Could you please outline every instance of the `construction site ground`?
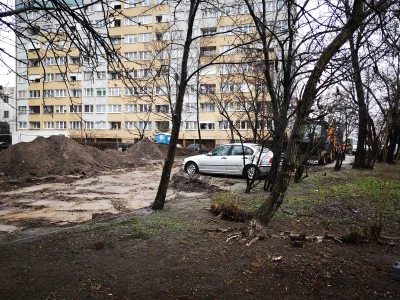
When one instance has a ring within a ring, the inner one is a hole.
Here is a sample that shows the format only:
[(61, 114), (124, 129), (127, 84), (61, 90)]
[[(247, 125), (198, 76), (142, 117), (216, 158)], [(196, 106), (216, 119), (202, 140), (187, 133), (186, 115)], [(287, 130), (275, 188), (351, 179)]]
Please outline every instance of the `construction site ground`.
[[(210, 208), (214, 202), (232, 203), (248, 210), (256, 210), (267, 197), (260, 184), (249, 194), (244, 194), (246, 181), (238, 177), (212, 176), (189, 176), (180, 170), (182, 159), (195, 153), (178, 148), (165, 208), (158, 212), (149, 208), (155, 197), (167, 149), (167, 145), (157, 145), (145, 139), (123, 153), (113, 150), (104, 152), (92, 147), (86, 147), (63, 137), (53, 137), (13, 146), (0, 153), (0, 264), (1, 268), (0, 299), (377, 299), (386, 298), (399, 299), (400, 283), (392, 273), (393, 265), (400, 260), (400, 171), (392, 166), (377, 164), (374, 170), (353, 170), (348, 164), (339, 172), (333, 172), (333, 166), (309, 168), (307, 177), (299, 184), (291, 184), (284, 202), (267, 228), (257, 235), (257, 227), (224, 219), (211, 213)], [(386, 204), (384, 216), (384, 227), (379, 240), (373, 240), (364, 229), (372, 224), (382, 203)], [(375, 183), (384, 181), (386, 196), (378, 196), (373, 192)]]

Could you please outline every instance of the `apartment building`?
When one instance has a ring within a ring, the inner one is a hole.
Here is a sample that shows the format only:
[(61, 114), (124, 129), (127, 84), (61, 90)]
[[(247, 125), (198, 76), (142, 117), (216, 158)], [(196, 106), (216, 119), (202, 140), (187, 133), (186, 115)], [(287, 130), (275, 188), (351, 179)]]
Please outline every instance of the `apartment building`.
[[(187, 33), (188, 5), (184, 2), (177, 3), (160, 0), (135, 0), (98, 2), (66, 0), (73, 8), (81, 6), (86, 19), (78, 23), (74, 19), (58, 20), (53, 16), (36, 11), (28, 11), (17, 24), (29, 32), (29, 37), (19, 39), (17, 47), (16, 117), (17, 133), (31, 137), (63, 134), (76, 138), (109, 141), (130, 142), (145, 137), (154, 139), (157, 133), (171, 131), (171, 113), (174, 107), (180, 76), (183, 48)], [(208, 147), (239, 139), (252, 140), (256, 133), (264, 135), (268, 130), (269, 99), (263, 81), (263, 64), (260, 47), (256, 41), (257, 34), (246, 5), (227, 2), (220, 6), (201, 6), (194, 23), (188, 68), (189, 74), (179, 140), (185, 146), (199, 139), (199, 134)], [(280, 31), (285, 29), (284, 17), (279, 17), (284, 9), (283, 1), (270, 1), (267, 9)], [(269, 72), (276, 72), (272, 63)], [(25, 4), (17, 0), (17, 7)]]
[(0, 142), (2, 145), (0, 149), (6, 145), (3, 144), (11, 144), (11, 132), (15, 132), (16, 125), (15, 108), (16, 103), (15, 98), (15, 87), (4, 87), (0, 85)]

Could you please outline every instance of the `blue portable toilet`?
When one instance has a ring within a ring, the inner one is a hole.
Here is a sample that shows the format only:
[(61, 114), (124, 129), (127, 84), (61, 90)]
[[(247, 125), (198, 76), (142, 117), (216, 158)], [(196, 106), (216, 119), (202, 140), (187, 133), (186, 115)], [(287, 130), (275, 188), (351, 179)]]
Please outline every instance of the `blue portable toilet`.
[(156, 143), (161, 144), (169, 144), (170, 142), (170, 140), (171, 134), (165, 133), (159, 133), (155, 135), (156, 141)]

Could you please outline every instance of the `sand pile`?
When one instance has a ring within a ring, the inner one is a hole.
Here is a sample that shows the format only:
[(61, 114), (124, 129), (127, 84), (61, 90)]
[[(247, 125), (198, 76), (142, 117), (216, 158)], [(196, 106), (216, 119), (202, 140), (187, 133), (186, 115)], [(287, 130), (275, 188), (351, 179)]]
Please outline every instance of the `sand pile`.
[(219, 187), (215, 185), (210, 182), (210, 177), (204, 176), (198, 174), (190, 175), (186, 173), (182, 170), (181, 170), (173, 175), (170, 182), (169, 187), (177, 191), (192, 192), (213, 193), (221, 191)]
[(137, 158), (155, 160), (162, 160), (166, 158), (166, 154), (163, 153), (158, 146), (158, 145), (146, 138), (144, 139), (139, 141), (126, 150), (125, 153), (128, 154), (136, 156)]
[(94, 147), (82, 145), (69, 138), (61, 136), (52, 136), (48, 138), (39, 137), (32, 142), (16, 144), (1, 152), (0, 153), (0, 172), (9, 177), (33, 177), (38, 176), (80, 174), (124, 167), (131, 167), (143, 164), (138, 160), (134, 161), (125, 157), (106, 153)]

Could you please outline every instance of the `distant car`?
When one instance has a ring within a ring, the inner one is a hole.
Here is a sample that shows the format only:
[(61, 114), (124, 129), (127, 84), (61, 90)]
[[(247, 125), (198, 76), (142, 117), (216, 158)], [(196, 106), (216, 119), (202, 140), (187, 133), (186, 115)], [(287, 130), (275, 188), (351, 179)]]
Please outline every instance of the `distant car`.
[(214, 174), (237, 175), (243, 176), (252, 179), (256, 174), (265, 175), (270, 170), (273, 158), (273, 153), (267, 148), (262, 149), (261, 145), (255, 144), (247, 144), (236, 143), (223, 145), (206, 154), (191, 156), (185, 159), (182, 166), (185, 171), (190, 174), (201, 173)]
[(205, 146), (206, 145), (200, 144), (190, 144), (187, 148), (187, 149), (195, 151), (201, 153), (206, 153), (208, 152)]

